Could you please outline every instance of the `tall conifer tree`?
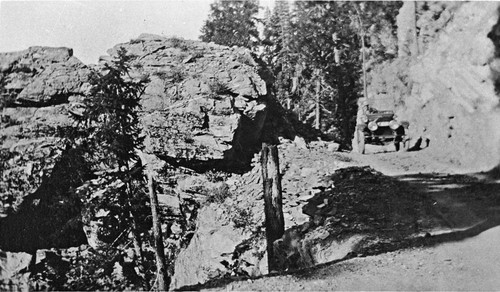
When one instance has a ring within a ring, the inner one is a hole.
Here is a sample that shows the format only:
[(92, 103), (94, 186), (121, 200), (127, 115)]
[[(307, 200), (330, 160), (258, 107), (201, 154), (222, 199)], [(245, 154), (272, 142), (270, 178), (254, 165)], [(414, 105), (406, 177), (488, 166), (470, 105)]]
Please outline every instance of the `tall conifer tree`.
[(259, 11), (259, 7), (258, 0), (228, 1), (216, 0), (210, 7), (210, 13), (201, 30), (200, 40), (207, 42), (213, 42), (217, 44), (229, 46), (239, 46), (248, 48), (255, 51), (260, 42), (257, 26), (258, 20), (256, 17)]

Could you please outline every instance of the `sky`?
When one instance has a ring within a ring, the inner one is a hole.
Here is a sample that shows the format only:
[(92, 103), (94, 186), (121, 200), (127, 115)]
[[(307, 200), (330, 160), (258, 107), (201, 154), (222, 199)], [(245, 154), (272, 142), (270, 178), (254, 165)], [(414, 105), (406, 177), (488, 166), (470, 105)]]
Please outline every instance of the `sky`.
[[(20, 51), (34, 45), (73, 48), (74, 55), (86, 64), (97, 63), (99, 56), (105, 55), (107, 50), (117, 44), (127, 42), (143, 33), (148, 33), (162, 35), (168, 37), (174, 36), (190, 39), (197, 40), (203, 23), (208, 17), (211, 0), (145, 0), (137, 1), (97, 0), (75, 1), (71, 0), (57, 1), (26, 1), (0, 0), (0, 52)], [(261, 5), (269, 6), (272, 0), (260, 0)]]

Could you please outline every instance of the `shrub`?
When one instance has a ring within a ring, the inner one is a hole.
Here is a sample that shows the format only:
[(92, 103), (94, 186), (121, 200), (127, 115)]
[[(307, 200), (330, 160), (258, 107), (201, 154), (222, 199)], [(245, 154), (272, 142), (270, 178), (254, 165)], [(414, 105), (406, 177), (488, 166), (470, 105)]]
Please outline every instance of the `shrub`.
[(205, 174), (210, 182), (216, 183), (217, 182), (221, 182), (226, 180), (228, 176), (228, 174), (222, 171), (209, 171), (205, 173)]
[(134, 69), (139, 70), (143, 68), (143, 65), (140, 63), (134, 63), (132, 66)]
[(173, 48), (178, 48), (182, 51), (187, 51), (189, 47), (188, 46), (182, 38), (176, 37), (174, 36), (169, 39)]
[(215, 99), (220, 99), (220, 95), (228, 94), (231, 92), (230, 91), (226, 83), (221, 82), (218, 78), (208, 83), (209, 89), (209, 97)]
[(184, 142), (190, 144), (192, 144), (196, 141), (191, 137), (185, 137), (184, 140)]
[(209, 204), (213, 203), (222, 204), (227, 198), (232, 196), (231, 191), (230, 193), (229, 186), (225, 183), (223, 183), (215, 187), (207, 192), (206, 202)]
[(168, 77), (168, 72), (164, 71), (157, 71), (151, 74), (153, 74), (153, 75), (158, 77), (158, 78), (162, 80), (166, 80)]
[(187, 76), (183, 69), (184, 68), (174, 68), (168, 75), (168, 77), (172, 82), (177, 84), (183, 81)]
[(0, 112), (0, 128), (8, 127), (18, 125), (22, 124), (21, 123), (21, 122), (15, 119), (8, 115), (2, 115)]
[(252, 225), (253, 222), (252, 217), (252, 211), (246, 208), (238, 207), (240, 206), (235, 206), (232, 212), (233, 215), (234, 213), (234, 217), (232, 217), (232, 221), (234, 225), (235, 228), (243, 228), (243, 229), (247, 228)]
[(199, 51), (197, 51), (192, 54), (192, 55), (194, 59), (203, 57), (204, 56), (203, 52)]

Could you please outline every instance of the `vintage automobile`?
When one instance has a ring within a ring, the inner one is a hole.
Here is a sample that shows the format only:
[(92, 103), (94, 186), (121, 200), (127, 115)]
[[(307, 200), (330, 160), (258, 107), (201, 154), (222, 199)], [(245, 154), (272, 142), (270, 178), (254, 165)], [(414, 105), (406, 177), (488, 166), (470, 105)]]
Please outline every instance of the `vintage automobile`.
[(395, 145), (396, 151), (407, 151), (409, 147), (409, 138), (407, 135), (409, 124), (407, 121), (399, 121), (392, 110), (379, 111), (366, 106), (363, 110), (362, 114), (358, 121), (356, 128), (355, 139), (355, 146), (360, 154), (365, 154), (365, 144), (382, 145), (387, 145), (392, 143)]

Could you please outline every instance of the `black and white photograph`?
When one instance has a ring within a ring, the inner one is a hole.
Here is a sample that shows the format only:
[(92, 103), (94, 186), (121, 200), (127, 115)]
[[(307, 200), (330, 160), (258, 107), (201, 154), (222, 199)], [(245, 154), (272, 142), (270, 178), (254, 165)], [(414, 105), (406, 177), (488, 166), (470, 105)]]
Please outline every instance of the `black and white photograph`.
[(500, 289), (500, 1), (317, 1), (293, 0), (0, 0), (0, 291), (495, 291)]

